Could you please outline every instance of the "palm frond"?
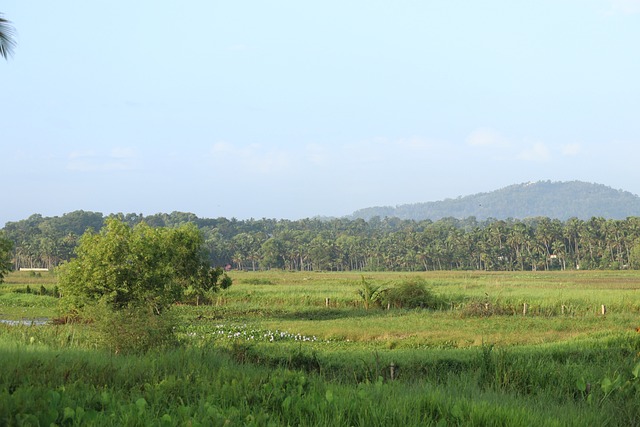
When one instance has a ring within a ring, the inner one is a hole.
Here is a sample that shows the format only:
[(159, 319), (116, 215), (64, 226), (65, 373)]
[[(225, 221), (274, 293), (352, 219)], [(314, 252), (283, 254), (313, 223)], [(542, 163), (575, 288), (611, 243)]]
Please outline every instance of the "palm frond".
[(0, 13), (0, 56), (6, 59), (13, 55), (13, 52), (16, 45), (15, 36), (15, 30), (10, 21), (3, 18)]

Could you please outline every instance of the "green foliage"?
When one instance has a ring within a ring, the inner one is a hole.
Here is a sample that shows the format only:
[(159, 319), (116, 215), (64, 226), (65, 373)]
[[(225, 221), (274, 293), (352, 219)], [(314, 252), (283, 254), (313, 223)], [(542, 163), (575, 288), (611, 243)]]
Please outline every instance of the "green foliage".
[(221, 268), (209, 268), (203, 263), (201, 267), (197, 270), (197, 274), (193, 276), (185, 282), (184, 294), (181, 301), (197, 305), (204, 304), (210, 304), (213, 300), (216, 293), (221, 289), (223, 290), (229, 288), (232, 284), (232, 279), (224, 273)]
[(363, 275), (361, 278), (361, 287), (357, 291), (358, 294), (363, 302), (364, 308), (368, 310), (371, 307), (375, 305), (380, 305), (380, 299), (382, 295), (384, 290), (381, 285), (376, 285), (367, 280)]
[(5, 275), (11, 270), (11, 261), (13, 245), (12, 241), (6, 238), (4, 232), (0, 231), (0, 283), (3, 283)]
[[(640, 395), (640, 362), (636, 362), (630, 373), (621, 373), (616, 371), (613, 376), (606, 375), (600, 382), (600, 388), (602, 393), (598, 403), (600, 405), (604, 404), (608, 399), (613, 399), (625, 401), (637, 399)], [(589, 403), (593, 403), (592, 396), (588, 394), (587, 398)], [(583, 391), (581, 387), (579, 391)], [(577, 384), (580, 386), (583, 384)]]
[(160, 316), (153, 312), (136, 307), (128, 307), (115, 311), (103, 305), (91, 307), (89, 315), (95, 320), (92, 326), (98, 332), (97, 343), (100, 347), (108, 349), (116, 354), (137, 354), (144, 353), (152, 349), (167, 348), (177, 343), (174, 332), (177, 322), (171, 312), (164, 312)]
[(173, 340), (174, 323), (166, 311), (173, 303), (189, 298), (197, 303), (210, 301), (212, 294), (220, 288), (228, 288), (232, 282), (221, 270), (209, 267), (206, 254), (202, 249), (202, 238), (197, 228), (188, 224), (174, 229), (162, 228), (153, 228), (142, 222), (132, 228), (117, 218), (109, 218), (100, 233), (88, 232), (82, 236), (76, 258), (60, 267), (59, 277), (62, 306), (66, 316), (79, 317), (94, 322), (101, 337), (100, 344), (118, 353), (143, 352), (151, 348), (165, 345)]
[(638, 239), (638, 241), (632, 246), (629, 257), (629, 263), (631, 268), (636, 269), (640, 269), (640, 239)]
[(385, 291), (383, 299), (384, 303), (395, 308), (405, 308), (409, 309), (418, 308), (437, 308), (438, 301), (434, 294), (428, 289), (426, 281), (419, 278), (409, 278), (402, 281), (397, 285), (390, 288)]
[[(640, 217), (629, 217), (623, 220), (608, 219), (609, 215), (587, 219), (573, 217), (563, 221), (542, 216), (518, 220), (479, 220), (475, 217), (460, 219), (449, 217), (436, 220), (408, 220), (395, 217), (373, 217), (368, 222), (361, 219), (304, 219), (295, 221), (267, 219), (239, 221), (222, 218), (213, 219), (199, 218), (192, 214), (175, 212), (144, 217), (136, 214), (111, 216), (132, 227), (145, 223), (153, 227), (179, 228), (189, 225), (200, 230), (211, 266), (233, 265), (237, 270), (257, 270), (280, 269), (306, 271), (421, 271), (444, 270), (534, 271), (547, 270), (640, 269), (637, 251), (630, 250), (640, 239)], [(4, 233), (16, 245), (13, 254), (15, 268), (26, 266), (54, 267), (72, 258), (80, 234), (89, 228), (99, 231), (104, 220), (101, 214), (78, 211), (58, 217), (46, 218), (36, 214), (25, 220), (6, 223)], [(191, 291), (193, 303), (197, 303), (203, 295)], [(508, 197), (501, 197), (512, 205), (520, 205)], [(496, 203), (482, 203), (484, 207)]]
[(159, 314), (175, 302), (181, 301), (185, 294), (198, 300), (219, 289), (230, 286), (230, 279), (224, 275), (221, 269), (209, 268), (206, 254), (202, 249), (202, 238), (196, 227), (188, 224), (177, 228), (153, 228), (142, 222), (132, 228), (116, 218), (109, 218), (100, 233), (88, 232), (81, 237), (76, 258), (60, 267), (59, 272), (60, 290), (65, 309), (70, 313), (76, 312), (88, 304), (100, 303), (114, 310), (132, 307), (146, 308)]

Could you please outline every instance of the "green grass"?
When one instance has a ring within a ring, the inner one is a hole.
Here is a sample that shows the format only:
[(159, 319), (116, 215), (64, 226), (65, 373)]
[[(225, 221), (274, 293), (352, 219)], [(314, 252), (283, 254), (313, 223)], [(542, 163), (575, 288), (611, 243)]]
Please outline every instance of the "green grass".
[[(479, 350), (460, 358), (451, 353), (438, 353), (424, 359), (415, 358), (413, 366), (402, 360), (400, 369), (421, 369), (432, 374), (392, 381), (382, 376), (370, 378), (381, 359), (369, 356), (361, 364), (348, 360), (327, 361), (327, 369), (340, 368), (346, 372), (346, 364), (351, 365), (357, 376), (341, 378), (282, 365), (265, 366), (240, 357), (239, 351), (229, 352), (210, 346), (195, 346), (150, 353), (143, 357), (127, 356), (115, 357), (103, 351), (56, 349), (37, 344), (6, 344), (0, 346), (4, 366), (0, 376), (0, 402), (0, 423), (7, 425), (38, 424), (159, 425), (414, 425), (458, 424), (463, 425), (601, 425), (610, 415), (594, 409), (561, 384), (559, 394), (538, 393), (530, 388), (544, 382), (549, 370), (534, 373), (533, 377), (518, 378), (515, 372), (523, 366), (503, 367), (507, 363), (519, 364), (517, 355), (505, 362), (506, 355), (495, 356), (489, 351), (488, 367), (483, 372), (483, 356)], [(509, 391), (516, 387), (527, 388), (526, 393)], [(514, 375), (496, 380), (496, 373)], [(540, 368), (545, 360), (528, 368)]]
[[(366, 280), (387, 288), (411, 277), (423, 278), (441, 303), (436, 310), (406, 310), (375, 307), (365, 310), (357, 291), (362, 282), (361, 273), (295, 273), (274, 271), (270, 272), (231, 272), (235, 285), (220, 294), (212, 306), (176, 306), (172, 310), (179, 320), (177, 330), (178, 344), (135, 356), (110, 353), (101, 347), (94, 325), (0, 326), (0, 425), (318, 425), (634, 425), (640, 417), (640, 381), (634, 373), (640, 359), (640, 303), (635, 295), (640, 287), (640, 275), (635, 272), (545, 272), (491, 273), (475, 272), (365, 273)], [(55, 317), (57, 298), (26, 292), (26, 287), (53, 289), (55, 278), (12, 273), (0, 288), (0, 319)], [(530, 307), (526, 316), (521, 312), (524, 302)], [(607, 315), (600, 314), (601, 304), (607, 305)]]

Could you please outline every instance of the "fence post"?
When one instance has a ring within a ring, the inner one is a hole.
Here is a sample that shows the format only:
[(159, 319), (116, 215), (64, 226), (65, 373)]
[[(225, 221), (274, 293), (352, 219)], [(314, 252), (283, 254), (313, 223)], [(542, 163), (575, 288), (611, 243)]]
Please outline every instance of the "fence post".
[(396, 366), (394, 362), (393, 361), (390, 365), (390, 378), (392, 381), (395, 380), (396, 374)]
[(330, 306), (330, 299), (331, 298), (327, 297), (325, 299), (325, 306), (328, 307)]
[(523, 308), (523, 315), (526, 316), (527, 314), (528, 308), (528, 304), (526, 303), (524, 303)]
[(601, 305), (601, 313), (603, 316), (606, 315), (606, 305), (602, 304), (604, 305)]

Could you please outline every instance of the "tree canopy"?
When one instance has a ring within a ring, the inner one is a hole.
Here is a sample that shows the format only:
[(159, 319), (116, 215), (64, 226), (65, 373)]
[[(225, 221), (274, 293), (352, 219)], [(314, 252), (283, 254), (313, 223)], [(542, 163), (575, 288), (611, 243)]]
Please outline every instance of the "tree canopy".
[(12, 250), (13, 246), (13, 242), (5, 237), (4, 233), (0, 232), (0, 283), (2, 283), (6, 274), (10, 271), (11, 267)]
[[(3, 231), (14, 244), (13, 256), (14, 270), (23, 267), (53, 267), (73, 258), (73, 250), (79, 243), (78, 234), (87, 229), (100, 230), (105, 220), (115, 218), (131, 227), (144, 223), (151, 227), (180, 228), (187, 224), (199, 230), (211, 266), (230, 266), (243, 271), (276, 268), (291, 270), (348, 270), (367, 271), (378, 270), (401, 271), (435, 270), (532, 270), (567, 269), (640, 269), (640, 257), (631, 249), (640, 244), (640, 217), (630, 217), (623, 220), (595, 217), (585, 220), (573, 217), (565, 221), (543, 217), (500, 220), (494, 219), (478, 220), (474, 217), (416, 221), (390, 217), (374, 217), (369, 220), (348, 218), (284, 220), (269, 219), (199, 218), (193, 214), (178, 212), (145, 216), (138, 214), (117, 214), (104, 218), (101, 213), (78, 211), (58, 217), (46, 217), (36, 214), (24, 220), (7, 223)], [(184, 296), (196, 300), (204, 295), (199, 287), (191, 286), (183, 279)]]
[(108, 218), (100, 232), (88, 231), (81, 237), (76, 251), (77, 257), (59, 267), (59, 284), (65, 307), (72, 314), (88, 304), (103, 304), (113, 310), (129, 308), (144, 308), (159, 314), (172, 304), (183, 299), (186, 295), (201, 298), (231, 284), (230, 280), (221, 269), (210, 268), (201, 233), (194, 224), (188, 224), (175, 228), (154, 228), (143, 222), (131, 227), (117, 218)]

